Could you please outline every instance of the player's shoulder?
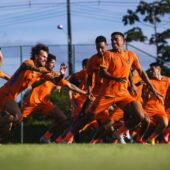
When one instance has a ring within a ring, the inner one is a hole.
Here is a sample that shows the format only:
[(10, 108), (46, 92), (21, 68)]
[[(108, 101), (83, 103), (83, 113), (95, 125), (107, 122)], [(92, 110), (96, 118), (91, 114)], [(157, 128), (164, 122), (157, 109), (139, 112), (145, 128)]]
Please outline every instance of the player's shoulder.
[(135, 52), (134, 52), (130, 50), (125, 50), (125, 54), (126, 53), (129, 55), (127, 56), (132, 56), (136, 57), (136, 56)]
[(34, 65), (34, 64), (33, 60), (29, 59), (28, 59), (23, 62), (23, 63), (27, 64)]
[(166, 81), (170, 82), (170, 77), (164, 76), (161, 78)]
[(109, 50), (105, 51), (105, 52), (103, 56), (105, 60), (109, 60), (115, 57), (115, 52), (112, 51), (112, 50)]
[(97, 59), (98, 58), (98, 54), (96, 53), (92, 55), (88, 60), (88, 62), (91, 61), (93, 61)]
[(39, 67), (40, 70), (44, 71), (48, 71), (46, 67)]

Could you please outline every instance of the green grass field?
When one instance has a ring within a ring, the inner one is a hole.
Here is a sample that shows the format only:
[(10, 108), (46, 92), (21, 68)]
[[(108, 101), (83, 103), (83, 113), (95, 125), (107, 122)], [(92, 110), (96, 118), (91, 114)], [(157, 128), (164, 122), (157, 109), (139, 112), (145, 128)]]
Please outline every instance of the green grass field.
[(139, 145), (131, 144), (124, 145), (116, 144), (103, 144), (99, 145), (81, 144), (72, 144), (68, 145), (64, 144), (36, 145), (32, 144), (32, 145), (27, 144), (23, 145), (0, 145), (0, 169), (3, 170), (52, 170), (50, 169), (59, 170), (115, 170), (166, 170), (170, 169), (170, 145), (145, 145), (137, 144)]

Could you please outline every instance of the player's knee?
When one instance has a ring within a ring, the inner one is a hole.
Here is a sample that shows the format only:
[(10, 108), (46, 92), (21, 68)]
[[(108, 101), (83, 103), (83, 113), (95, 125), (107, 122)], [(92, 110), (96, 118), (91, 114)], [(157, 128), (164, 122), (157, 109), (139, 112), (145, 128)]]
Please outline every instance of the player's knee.
[(163, 128), (169, 127), (168, 126), (168, 119), (167, 118), (163, 118), (161, 122), (162, 129)]
[(15, 117), (15, 123), (18, 123), (22, 121), (23, 119), (23, 118), (22, 114), (16, 114)]
[(11, 115), (7, 115), (6, 118), (7, 122), (13, 122), (14, 120), (14, 116), (10, 114)]
[(7, 124), (4, 128), (4, 132), (8, 133), (9, 132), (11, 131), (13, 124), (13, 122), (11, 122)]

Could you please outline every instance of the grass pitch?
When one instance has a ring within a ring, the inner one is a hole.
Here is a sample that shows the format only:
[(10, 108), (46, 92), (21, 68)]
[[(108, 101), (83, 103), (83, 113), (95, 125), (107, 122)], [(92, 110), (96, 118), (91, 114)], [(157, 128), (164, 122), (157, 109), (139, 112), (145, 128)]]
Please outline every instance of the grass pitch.
[(72, 144), (68, 145), (64, 144), (34, 145), (24, 144), (26, 145), (0, 145), (0, 169), (5, 170), (68, 170), (153, 170), (170, 170), (170, 145), (153, 145), (129, 144), (125, 145), (115, 144), (103, 144), (99, 145), (83, 144)]

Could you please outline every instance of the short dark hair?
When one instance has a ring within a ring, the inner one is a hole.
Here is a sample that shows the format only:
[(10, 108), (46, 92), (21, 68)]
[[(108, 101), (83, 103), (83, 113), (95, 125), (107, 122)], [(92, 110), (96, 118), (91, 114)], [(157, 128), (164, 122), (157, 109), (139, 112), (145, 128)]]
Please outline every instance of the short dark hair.
[(56, 60), (56, 56), (50, 53), (49, 52), (47, 62), (51, 62), (53, 60), (57, 61)]
[(83, 59), (82, 64), (82, 66), (87, 66), (88, 61), (87, 57), (86, 59)]
[(44, 44), (40, 43), (38, 43), (38, 44), (33, 47), (32, 46), (31, 55), (31, 59), (34, 60), (35, 59), (35, 55), (39, 55), (39, 54), (41, 50), (46, 51), (48, 54), (49, 51), (48, 46)]
[(101, 35), (97, 37), (96, 38), (95, 42), (96, 44), (102, 42), (108, 43), (107, 42), (107, 41), (105, 37)]
[(120, 35), (125, 41), (125, 37), (123, 33), (119, 32), (114, 32), (111, 34), (111, 38), (112, 37), (116, 35)]
[(155, 63), (151, 63), (150, 66), (150, 67), (155, 66), (156, 67), (160, 67), (161, 69), (161, 65), (157, 62), (153, 62)]

